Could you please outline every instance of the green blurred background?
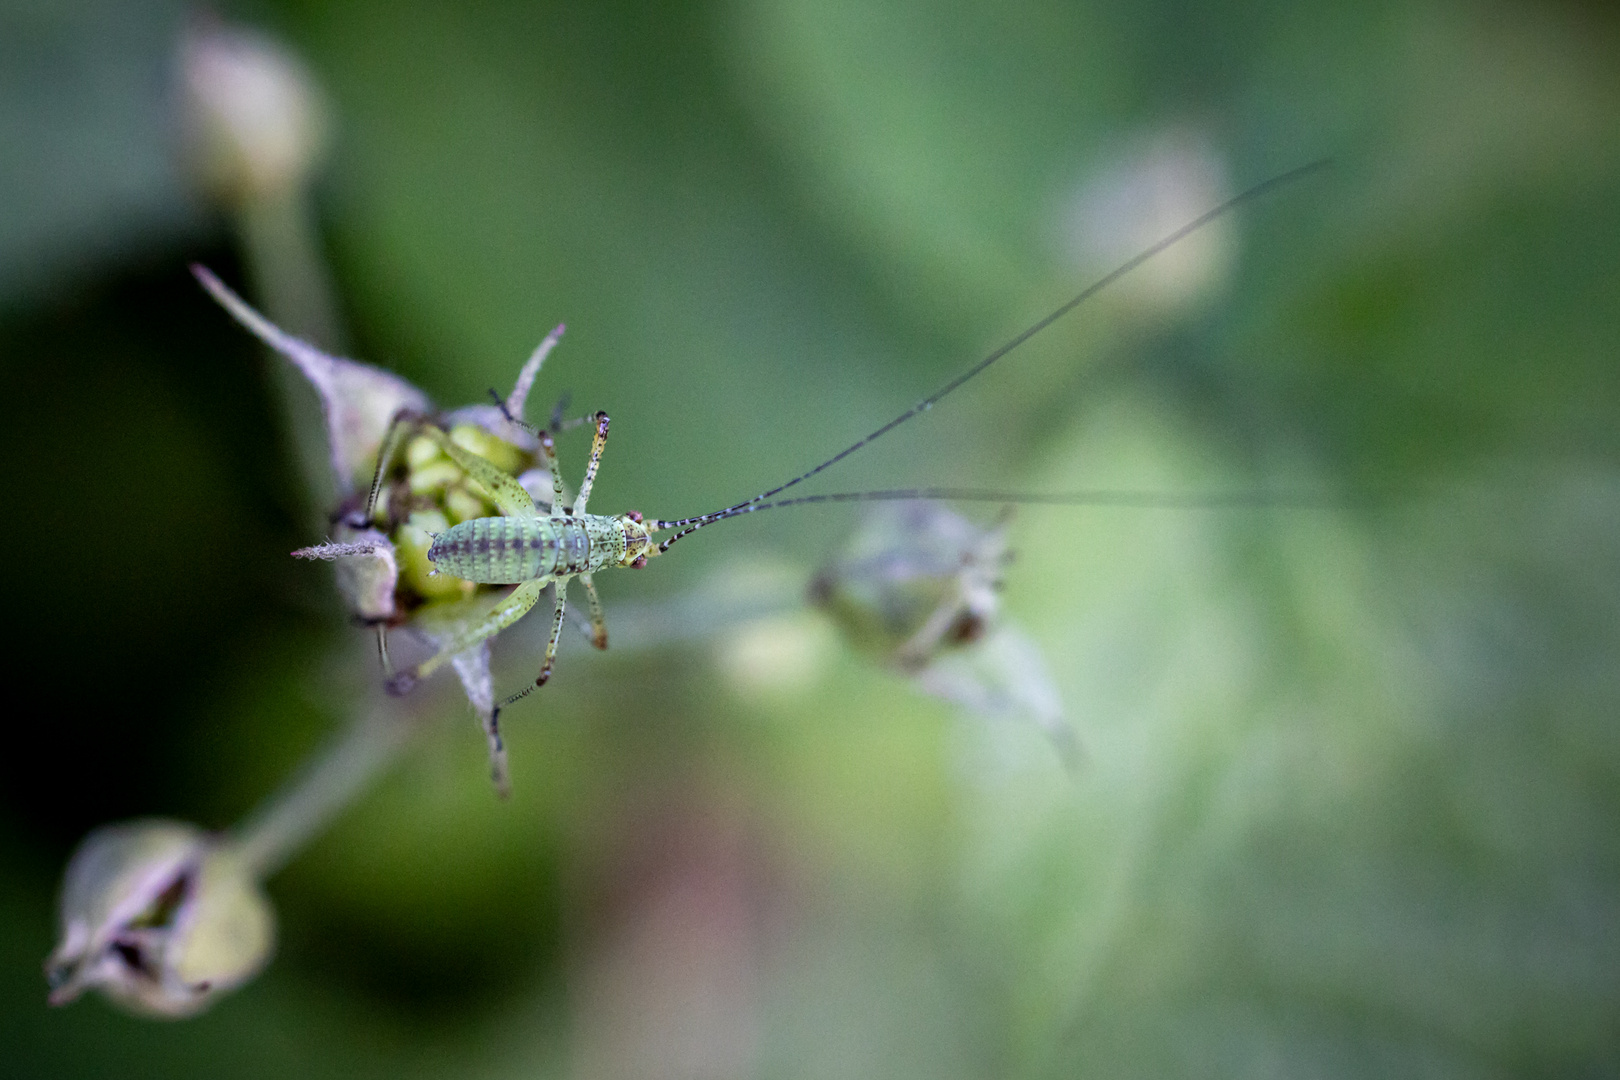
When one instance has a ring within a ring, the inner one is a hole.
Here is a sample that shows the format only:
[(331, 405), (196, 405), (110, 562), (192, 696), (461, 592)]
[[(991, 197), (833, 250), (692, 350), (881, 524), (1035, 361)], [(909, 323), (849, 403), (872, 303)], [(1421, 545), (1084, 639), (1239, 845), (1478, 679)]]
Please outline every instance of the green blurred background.
[[(1343, 1077), (1620, 1075), (1620, 22), (1607, 4), (1432, 1), (1341, 4), (754, 0), (705, 3), (240, 3), (219, 14), (275, 33), (306, 60), (329, 94), (335, 134), (317, 208), (353, 355), (395, 368), (447, 405), (502, 387), (550, 325), (570, 326), (535, 392), (615, 419), (593, 508), (678, 516), (710, 510), (780, 481), (884, 422), (1153, 233), (1098, 239), (1152, 161), (1185, 162), (1196, 182), (1165, 226), (1248, 184), (1325, 154), (1334, 170), (1244, 211), (1204, 247), (1205, 269), (1148, 271), (825, 479), (821, 491), (908, 484), (1217, 491), (1284, 486), (1334, 495), (1337, 510), (1209, 512), (1024, 509), (1015, 522), (1006, 612), (1043, 650), (1088, 760), (1070, 777), (1034, 726), (963, 714), (857, 654), (808, 611), (689, 635), (634, 632), (726, 582), (807, 577), (859, 520), (854, 510), (815, 508), (729, 522), (601, 589), (629, 647), (598, 657), (571, 636), (550, 686), (506, 715), (516, 797), (497, 802), (465, 704), (439, 686), (445, 719), (389, 779), (272, 883), (283, 940), (269, 971), (197, 1021), (131, 1019), (96, 999), (49, 1011), (39, 965), (52, 944), (55, 883), (72, 844), (97, 823), (155, 813), (226, 827), (334, 732), (377, 671), (366, 634), (346, 625), (326, 570), (285, 556), (318, 538), (269, 363), (189, 279), (192, 259), (242, 280), (231, 229), (190, 190), (175, 152), (173, 63), (188, 11), (176, 3), (6, 0), (0, 7), (0, 455), (12, 480), (11, 701), (0, 823), (0, 1074), (7, 1076)], [(544, 628), (524, 626), (496, 646), (498, 688), (530, 678)], [(571, 477), (587, 449), (577, 434), (561, 447)]]

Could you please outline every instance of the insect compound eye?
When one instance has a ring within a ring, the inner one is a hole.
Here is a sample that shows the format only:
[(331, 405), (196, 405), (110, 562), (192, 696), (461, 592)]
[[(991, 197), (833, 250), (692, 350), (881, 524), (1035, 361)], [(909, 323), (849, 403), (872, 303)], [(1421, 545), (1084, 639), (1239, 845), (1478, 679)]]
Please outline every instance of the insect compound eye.
[(647, 557), (643, 555), (638, 557), (629, 564), (631, 568), (638, 569), (646, 568), (647, 562)]
[(640, 523), (643, 521), (643, 516), (641, 512), (636, 510), (632, 510), (625, 515), (631, 522)]

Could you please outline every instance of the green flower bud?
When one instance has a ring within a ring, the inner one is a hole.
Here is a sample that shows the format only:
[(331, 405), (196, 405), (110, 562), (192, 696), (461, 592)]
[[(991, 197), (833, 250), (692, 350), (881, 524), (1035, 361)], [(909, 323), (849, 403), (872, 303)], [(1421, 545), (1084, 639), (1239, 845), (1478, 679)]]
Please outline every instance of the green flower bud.
[(470, 423), (458, 423), (448, 432), (452, 441), (491, 462), (504, 472), (515, 474), (527, 468), (532, 460), (532, 456), (510, 442), (491, 433), (483, 428)]
[(227, 844), (187, 823), (147, 820), (105, 827), (88, 835), (68, 865), (61, 897), (61, 941), (46, 963), (51, 1005), (62, 1005), (93, 987), (133, 1011), (164, 1018), (181, 1018), (199, 1013), (218, 996), (249, 981), (267, 962), (273, 947), (275, 916), (255, 877)]
[(405, 456), (409, 468), (414, 472), (444, 458), (444, 454), (437, 443), (425, 436), (416, 436), (407, 445)]
[(490, 515), (496, 512), (492, 505), (481, 498), (465, 485), (459, 485), (446, 491), (443, 500), (449, 521), (453, 524)]
[(444, 514), (436, 510), (418, 510), (395, 531), (395, 548), (399, 563), (402, 582), (424, 600), (460, 600), (476, 590), (476, 585), (448, 575), (436, 573), (426, 555), (434, 535), (447, 531), (450, 525)]
[(411, 469), (408, 475), (408, 488), (412, 495), (427, 497), (435, 497), (443, 493), (447, 487), (460, 481), (464, 475), (458, 466), (448, 460), (437, 460)]

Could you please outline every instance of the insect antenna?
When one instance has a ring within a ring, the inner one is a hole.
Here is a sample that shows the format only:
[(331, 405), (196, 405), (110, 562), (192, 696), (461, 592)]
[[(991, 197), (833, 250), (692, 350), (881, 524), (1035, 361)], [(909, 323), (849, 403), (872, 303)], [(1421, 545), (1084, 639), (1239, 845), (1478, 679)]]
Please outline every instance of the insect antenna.
[[(1329, 167), (1331, 160), (1325, 157), (1261, 181), (1159, 240), (1121, 264), (996, 349), (907, 410), (814, 467), (784, 483), (731, 506), (696, 517), (652, 523), (655, 529), (681, 529), (658, 545), (660, 554), (684, 536), (716, 522), (764, 508), (765, 501), (811, 478), (931, 408), (941, 400), (1102, 291), (1136, 270), (1144, 263), (1231, 212), (1286, 185)], [(818, 502), (954, 497), (943, 495), (909, 495), (898, 492), (869, 492), (786, 500), (767, 504), (772, 507)], [(982, 492), (968, 498), (991, 499), (991, 493)], [(1031, 498), (1002, 501), (1039, 501), (1040, 496)], [(913, 489), (920, 492), (948, 489)], [(1051, 500), (1064, 501), (1060, 495)]]
[(1211, 510), (1285, 508), (1290, 509), (1340, 509), (1358, 500), (1342, 494), (1281, 489), (1239, 490), (1227, 492), (1188, 492), (1100, 489), (1052, 493), (1005, 492), (986, 489), (925, 487), (818, 494), (749, 504), (732, 515), (805, 505), (832, 503), (907, 501), (991, 502), (1009, 505), (1051, 505), (1142, 509)]
[(507, 401), (494, 387), (487, 388), (487, 393), (493, 401), (505, 420), (510, 424), (521, 427), (533, 434), (535, 429), (524, 421), (515, 416), (509, 408)]
[(584, 424), (585, 418), (581, 417), (566, 421), (564, 417), (572, 399), (572, 393), (565, 391), (553, 407), (551, 412), (548, 430), (554, 435)]

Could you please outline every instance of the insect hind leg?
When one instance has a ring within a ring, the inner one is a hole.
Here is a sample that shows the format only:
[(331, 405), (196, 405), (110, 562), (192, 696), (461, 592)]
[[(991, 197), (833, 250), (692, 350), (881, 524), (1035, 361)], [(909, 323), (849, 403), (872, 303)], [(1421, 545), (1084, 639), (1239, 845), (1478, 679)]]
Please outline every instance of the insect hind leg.
[[(390, 695), (401, 696), (409, 692), (418, 682), (461, 653), (482, 643), (517, 621), (533, 607), (543, 589), (552, 579), (543, 577), (525, 581), (504, 598), (481, 619), (444, 641), (434, 655), (414, 666), (397, 672), (388, 677), (385, 687)], [(550, 656), (554, 651), (554, 646), (548, 650), (548, 674)]]
[(490, 775), (500, 797), (504, 799), (510, 796), (510, 782), (506, 751), (499, 727), (499, 707), (494, 707), (483, 719), (482, 723), (488, 744)]
[(459, 445), (440, 426), (424, 424), (424, 431), (458, 467), (481, 486), (505, 517), (531, 518), (540, 516), (532, 498), (516, 479), (487, 460)]

